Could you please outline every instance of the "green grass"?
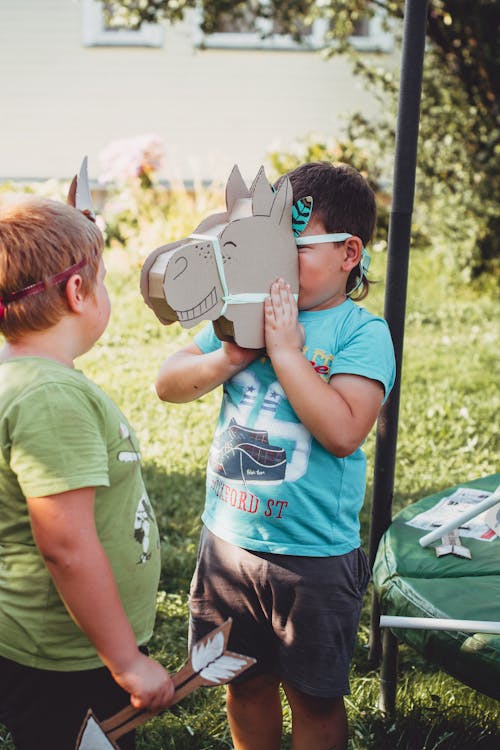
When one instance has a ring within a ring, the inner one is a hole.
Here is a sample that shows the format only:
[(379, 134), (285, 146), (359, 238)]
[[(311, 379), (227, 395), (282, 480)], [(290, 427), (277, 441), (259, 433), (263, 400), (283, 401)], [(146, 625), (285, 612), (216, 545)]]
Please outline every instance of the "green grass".
[[(499, 395), (499, 315), (498, 292), (490, 279), (475, 289), (451, 278), (431, 253), (415, 252), (410, 265), (395, 488), (394, 511), (434, 491), (497, 471)], [(187, 405), (161, 404), (150, 388), (163, 357), (191, 339), (192, 333), (177, 325), (162, 327), (143, 303), (138, 292), (138, 268), (119, 272), (110, 267), (108, 281), (113, 303), (113, 319), (98, 345), (77, 364), (115, 399), (134, 425), (142, 447), (146, 483), (157, 514), (162, 536), (163, 562), (159, 610), (152, 651), (171, 671), (180, 668), (187, 655), (187, 595), (196, 553), (204, 491), (204, 469), (220, 396), (218, 391)], [(494, 750), (500, 739), (497, 703), (454, 680), (402, 645), (400, 649), (400, 674), (395, 717), (386, 717), (377, 709), (378, 673), (368, 663), (369, 601), (367, 597), (362, 616), (358, 643), (352, 667), (352, 694), (347, 703), (350, 722), (350, 750)], [(223, 688), (199, 691), (183, 701), (177, 711), (156, 718), (139, 731), (138, 750), (220, 750), (232, 747), (226, 723)], [(365, 444), (369, 462), (367, 498), (361, 517), (363, 541), (367, 545), (375, 437), (373, 433)], [(377, 314), (383, 311), (383, 283), (371, 291), (365, 306)], [(374, 255), (372, 276), (384, 279), (384, 255)], [(290, 748), (290, 717), (286, 710), (284, 748)], [(9, 744), (0, 731), (0, 747), (10, 750)]]

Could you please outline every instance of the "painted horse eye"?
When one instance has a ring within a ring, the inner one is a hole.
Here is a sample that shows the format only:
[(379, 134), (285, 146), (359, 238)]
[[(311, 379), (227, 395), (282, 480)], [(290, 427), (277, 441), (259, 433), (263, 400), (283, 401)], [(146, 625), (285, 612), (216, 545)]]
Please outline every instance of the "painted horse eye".
[(177, 258), (176, 258), (174, 262), (175, 262), (176, 266), (180, 261), (184, 263), (183, 267), (179, 270), (173, 278), (175, 279), (179, 277), (186, 269), (188, 265), (188, 261), (186, 257), (185, 256), (181, 256)]

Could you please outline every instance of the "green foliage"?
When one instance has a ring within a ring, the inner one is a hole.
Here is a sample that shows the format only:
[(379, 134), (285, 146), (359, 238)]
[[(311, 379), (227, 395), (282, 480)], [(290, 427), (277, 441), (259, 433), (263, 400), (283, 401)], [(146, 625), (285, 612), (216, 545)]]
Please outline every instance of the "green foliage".
[[(440, 64), (431, 48), (427, 53), (424, 66), (413, 225), (413, 239), (418, 243), (431, 244), (440, 259), (460, 271), (465, 279), (470, 279), (485, 271), (498, 275), (500, 270), (498, 236), (499, 225), (498, 202), (500, 198), (500, 187), (497, 170), (499, 128), (491, 127), (484, 118), (479, 118), (476, 107), (468, 103), (465, 90), (457, 85), (456, 76)], [(355, 68), (380, 89), (380, 97), (384, 96), (390, 116), (383, 119), (369, 121), (359, 114), (352, 117), (347, 130), (355, 138), (370, 142), (377, 163), (388, 165), (386, 143), (393, 147), (395, 139), (396, 101), (396, 83), (394, 74), (382, 69), (369, 69), (359, 60)], [(384, 175), (388, 181), (390, 176), (387, 170)]]
[[(498, 109), (499, 54), (497, 40), (497, 3), (493, 0), (430, 0), (427, 27), (427, 43), (422, 96), (415, 218), (415, 225), (444, 261), (458, 268), (469, 279), (487, 271), (500, 275), (500, 181), (498, 175), (500, 124)], [(367, 121), (359, 115), (354, 115), (349, 127), (378, 150), (378, 167), (384, 169), (384, 180), (390, 182), (392, 169), (387, 170), (394, 148), (394, 133), (397, 102), (397, 78), (379, 61), (351, 52), (349, 39), (362, 19), (379, 13), (396, 37), (401, 36), (404, 0), (327, 0), (318, 4), (312, 0), (258, 0), (230, 2), (226, 0), (199, 0), (203, 29), (207, 33), (217, 30), (223, 17), (237, 19), (244, 13), (272, 21), (275, 27), (298, 39), (318, 16), (328, 20), (324, 50), (329, 54), (350, 53), (357, 73), (378, 96), (383, 104), (381, 117), (376, 121)], [(110, 14), (121, 21), (127, 16), (135, 25), (163, 17), (175, 22), (196, 3), (192, 0), (110, 0)]]
[(316, 14), (315, 3), (311, 0), (274, 0), (270, 3), (265, 0), (120, 0), (104, 0), (104, 7), (108, 23), (119, 26), (125, 25), (131, 28), (138, 28), (144, 22), (154, 22), (160, 18), (173, 22), (181, 20), (188, 11), (196, 7), (200, 11), (201, 29), (208, 34), (218, 30), (224, 19), (228, 17), (234, 20), (247, 19), (250, 13), (256, 18), (277, 20), (280, 27), (299, 39), (304, 29), (304, 25), (309, 26)]
[(144, 257), (158, 246), (185, 236), (194, 230), (198, 222), (207, 215), (224, 206), (224, 197), (221, 185), (205, 187), (197, 183), (189, 190), (181, 183), (166, 187), (160, 183), (149, 180), (145, 183), (137, 179), (116, 184), (105, 193), (99, 209), (102, 219), (101, 223), (107, 247), (117, 250), (125, 250), (128, 256), (132, 253), (137, 256)]
[[(500, 272), (499, 214), (500, 184), (497, 167), (499, 150), (500, 124), (497, 101), (499, 73), (499, 56), (496, 41), (496, 4), (490, 0), (430, 0), (427, 30), (428, 42), (424, 63), (421, 108), (415, 219), (443, 259), (462, 271), (469, 278), (485, 270)], [(388, 72), (366, 63), (357, 55), (357, 72), (376, 88), (391, 116), (374, 123), (364, 122), (363, 135), (378, 142), (382, 154), (393, 148), (391, 134), (396, 109), (395, 80)], [(399, 2), (368, 3), (372, 8), (376, 5), (385, 7), (388, 17), (401, 18), (403, 3)], [(352, 0), (336, 0), (329, 5), (349, 9)]]

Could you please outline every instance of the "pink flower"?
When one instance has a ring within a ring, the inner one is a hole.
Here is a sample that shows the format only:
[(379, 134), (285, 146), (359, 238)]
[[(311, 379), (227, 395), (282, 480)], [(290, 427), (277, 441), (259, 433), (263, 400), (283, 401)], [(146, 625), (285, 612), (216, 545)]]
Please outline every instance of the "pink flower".
[(160, 169), (164, 155), (164, 143), (160, 136), (151, 133), (138, 135), (134, 137), (120, 139), (113, 141), (100, 152), (99, 157), (103, 170), (98, 179), (99, 183), (116, 182), (125, 182), (145, 176), (149, 177)]

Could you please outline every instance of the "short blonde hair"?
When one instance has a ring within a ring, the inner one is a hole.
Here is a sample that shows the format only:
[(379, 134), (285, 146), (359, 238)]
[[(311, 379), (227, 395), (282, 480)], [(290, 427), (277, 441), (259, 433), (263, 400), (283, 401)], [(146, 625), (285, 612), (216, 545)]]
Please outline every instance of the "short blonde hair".
[[(82, 279), (82, 290), (84, 294), (93, 294), (100, 260), (103, 249), (103, 238), (97, 226), (78, 210), (64, 203), (37, 197), (16, 198), (15, 202), (10, 199), (0, 206), (0, 299), (39, 282), (44, 282), (82, 260), (86, 263), (78, 272)], [(40, 293), (6, 302), (4, 312), (0, 319), (0, 331), (7, 340), (14, 341), (26, 332), (44, 330), (56, 324), (69, 310), (64, 292), (66, 281), (47, 287)]]

